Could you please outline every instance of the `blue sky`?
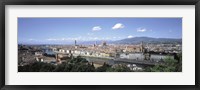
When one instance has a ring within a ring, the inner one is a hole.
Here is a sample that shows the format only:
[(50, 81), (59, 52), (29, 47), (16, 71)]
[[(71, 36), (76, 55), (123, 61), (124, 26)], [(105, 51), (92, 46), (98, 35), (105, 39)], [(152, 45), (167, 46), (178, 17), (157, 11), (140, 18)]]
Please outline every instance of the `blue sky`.
[(118, 40), (128, 38), (139, 37), (143, 37), (143, 36), (147, 37), (162, 38), (182, 38), (182, 18), (18, 18), (18, 43), (33, 44), (54, 44), (52, 43), (74, 42), (74, 40), (81, 41), (86, 41), (107, 40)]

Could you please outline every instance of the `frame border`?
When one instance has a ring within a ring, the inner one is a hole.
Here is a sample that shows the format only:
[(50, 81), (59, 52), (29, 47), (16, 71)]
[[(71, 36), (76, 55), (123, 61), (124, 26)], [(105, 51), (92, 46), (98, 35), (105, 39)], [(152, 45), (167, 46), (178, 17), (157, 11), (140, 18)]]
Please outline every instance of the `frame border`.
[[(122, 0), (94, 0), (39, 0), (31, 0), (0, 0), (0, 23), (1, 21), (0, 28), (0, 55), (0, 59), (1, 57), (0, 64), (0, 89), (3, 90), (31, 90), (35, 89), (40, 90), (62, 90), (66, 89), (73, 90), (81, 89), (90, 90), (96, 89), (97, 90), (105, 89), (106, 90), (114, 89), (118, 90), (125, 89), (130, 90), (134, 89), (141, 90), (148, 90), (146, 89), (158, 90), (162, 89), (165, 90), (172, 89), (179, 90), (183, 90), (200, 89), (200, 77), (199, 79), (200, 72), (199, 67), (200, 69), (200, 64), (199, 59), (200, 55), (198, 55), (200, 50), (199, 51), (200, 40), (199, 42), (200, 34), (200, 0)], [(195, 43), (195, 49), (196, 47), (195, 54), (195, 85), (158, 85), (108, 85), (81, 85), (32, 85), (5, 85), (5, 6), (8, 5), (195, 5)]]

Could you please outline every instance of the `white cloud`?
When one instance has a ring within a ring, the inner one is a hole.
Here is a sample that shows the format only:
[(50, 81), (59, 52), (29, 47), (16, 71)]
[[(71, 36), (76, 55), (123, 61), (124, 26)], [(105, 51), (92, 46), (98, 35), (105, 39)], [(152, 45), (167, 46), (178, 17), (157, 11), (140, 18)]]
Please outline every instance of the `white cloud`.
[(139, 28), (138, 27), (137, 32), (146, 32), (147, 31), (146, 28)]
[(92, 28), (92, 31), (98, 31), (102, 29), (100, 26), (96, 26)]
[(36, 41), (36, 39), (27, 39), (30, 41)]
[(120, 29), (125, 27), (122, 23), (118, 23), (116, 24), (111, 28), (115, 30), (117, 29)]
[(133, 36), (131, 35), (129, 35), (128, 38), (133, 38)]

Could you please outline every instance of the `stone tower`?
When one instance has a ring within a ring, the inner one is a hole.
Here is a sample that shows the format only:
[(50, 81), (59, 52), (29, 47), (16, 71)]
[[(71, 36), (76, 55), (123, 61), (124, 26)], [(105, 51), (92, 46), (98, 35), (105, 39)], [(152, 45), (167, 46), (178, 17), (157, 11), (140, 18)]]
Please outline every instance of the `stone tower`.
[(144, 49), (143, 40), (141, 43), (140, 50), (143, 54), (144, 53)]
[(75, 39), (75, 46), (77, 46), (77, 41)]

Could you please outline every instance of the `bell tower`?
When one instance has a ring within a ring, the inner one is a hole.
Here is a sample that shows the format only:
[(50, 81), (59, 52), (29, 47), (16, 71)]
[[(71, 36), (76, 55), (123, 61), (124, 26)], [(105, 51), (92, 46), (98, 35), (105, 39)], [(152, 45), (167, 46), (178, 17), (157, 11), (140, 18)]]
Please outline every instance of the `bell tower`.
[(77, 41), (75, 39), (75, 46), (77, 46)]
[(144, 49), (143, 40), (141, 43), (140, 50), (143, 54), (144, 53)]

